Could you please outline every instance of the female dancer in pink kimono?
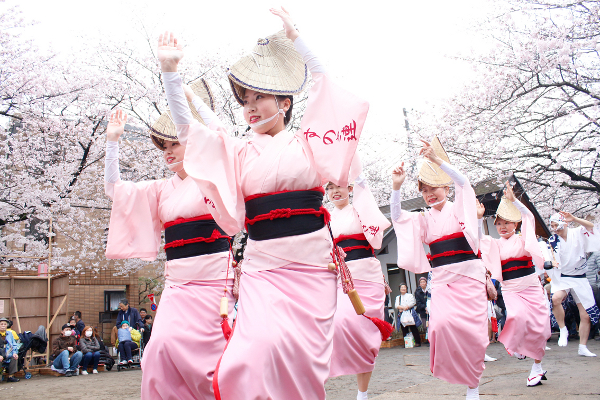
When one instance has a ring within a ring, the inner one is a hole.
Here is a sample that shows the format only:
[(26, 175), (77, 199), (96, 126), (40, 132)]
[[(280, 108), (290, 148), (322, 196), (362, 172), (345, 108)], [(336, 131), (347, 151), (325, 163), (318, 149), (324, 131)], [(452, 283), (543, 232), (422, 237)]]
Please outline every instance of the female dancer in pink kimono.
[[(329, 215), (322, 205), (325, 183), (329, 181), (347, 187), (350, 167), (369, 105), (333, 84), (316, 58), (307, 47), (285, 10), (270, 10), (284, 21), (285, 32), (260, 39), (253, 52), (231, 67), (228, 73), (236, 99), (243, 107), (243, 115), (255, 135), (248, 141), (231, 137), (217, 120), (206, 127), (193, 121), (186, 107), (177, 65), (184, 52), (172, 34), (159, 37), (158, 55), (163, 73), (167, 96), (181, 142), (186, 143), (185, 168), (198, 185), (212, 207), (211, 213), (220, 226), (230, 235), (246, 226), (249, 236), (244, 255), (236, 324), (217, 368), (213, 383), (216, 399), (232, 400), (255, 399), (325, 399), (324, 384), (328, 377), (333, 335), (332, 323), (336, 304), (336, 275), (330, 271), (332, 243), (327, 225)], [(301, 131), (295, 134), (284, 129), (290, 118), (293, 98), (305, 86), (307, 63), (316, 84), (311, 89)], [(201, 168), (205, 163), (213, 167), (209, 169)]]
[[(550, 336), (550, 319), (546, 296), (535, 269), (543, 270), (544, 260), (535, 233), (535, 220), (533, 215), (515, 196), (508, 181), (498, 208), (494, 224), (501, 238), (495, 240), (489, 236), (483, 236), (482, 219), (486, 207), (478, 203), (478, 217), (480, 222), (481, 250), (485, 264), (489, 267), (493, 277), (502, 283), (502, 290), (507, 312), (507, 319), (499, 338), (504, 345), (509, 354), (521, 359), (527, 356), (535, 359), (526, 386), (540, 385), (545, 376), (546, 372), (542, 370), (541, 361), (545, 353), (546, 343)], [(521, 236), (515, 234), (518, 222), (522, 220)]]
[[(479, 247), (476, 202), (475, 194), (467, 178), (449, 164), (448, 159), (438, 139), (434, 138), (432, 144), (425, 142), (420, 152), (425, 157), (425, 161), (419, 173), (419, 189), (429, 209), (423, 213), (402, 211), (399, 190), (406, 176), (403, 164), (392, 173), (393, 189), (390, 203), (393, 223), (397, 237), (399, 253), (398, 266), (416, 273), (424, 273), (432, 270), (432, 280), (429, 334), (430, 348), (430, 367), (433, 375), (450, 383), (467, 385), (467, 399), (479, 399), (478, 386), (484, 368), (484, 356), (489, 340), (487, 336), (487, 304), (485, 268), (478, 254)], [(449, 185), (455, 182), (455, 203), (448, 201)], [(423, 244), (429, 245), (431, 254), (426, 256)]]
[[(165, 230), (165, 250), (167, 258), (164, 275), (166, 280), (153, 327), (152, 339), (144, 350), (142, 361), (143, 372), (141, 399), (214, 399), (212, 380), (216, 365), (226, 343), (220, 325), (220, 301), (225, 288), (227, 297), (232, 300), (232, 279), (227, 280), (229, 257), (229, 238), (217, 225), (211, 216), (200, 190), (183, 168), (185, 148), (176, 139), (174, 125), (170, 135), (154, 126), (151, 133), (153, 142), (161, 149), (168, 168), (176, 173), (169, 179), (133, 183), (121, 180), (119, 174), (118, 138), (122, 135), (127, 117), (123, 111), (119, 110), (112, 114), (107, 130), (105, 185), (106, 194), (113, 200), (106, 254), (108, 259), (129, 258), (156, 259), (161, 242), (161, 231)], [(234, 302), (230, 301), (230, 312)], [(168, 118), (166, 113), (160, 118)]]
[[(381, 212), (365, 180), (359, 175), (354, 186), (340, 187), (330, 182), (326, 188), (328, 198), (336, 205), (331, 214), (331, 227), (336, 245), (342, 248), (346, 254), (345, 261), (351, 273), (355, 287), (367, 311), (367, 315), (383, 318), (385, 295), (385, 284), (381, 269), (381, 265), (374, 255), (374, 250), (381, 247), (384, 231), (391, 225)], [(341, 283), (338, 283), (337, 309), (334, 316), (333, 354), (331, 358), (330, 377), (357, 374), (358, 389), (357, 400), (367, 399), (367, 392), (370, 379), (381, 344), (381, 333), (370, 321), (357, 315), (348, 297), (343, 292)], [(349, 201), (349, 193), (353, 191), (353, 203)]]

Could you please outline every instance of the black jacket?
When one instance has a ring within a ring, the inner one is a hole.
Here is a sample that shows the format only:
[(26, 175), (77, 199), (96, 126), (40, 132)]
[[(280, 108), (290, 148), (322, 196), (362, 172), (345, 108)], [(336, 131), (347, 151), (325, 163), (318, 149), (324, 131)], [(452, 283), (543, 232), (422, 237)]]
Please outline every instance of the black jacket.
[(419, 315), (425, 314), (426, 310), (427, 294), (420, 286), (416, 289), (415, 293), (416, 305), (416, 310)]

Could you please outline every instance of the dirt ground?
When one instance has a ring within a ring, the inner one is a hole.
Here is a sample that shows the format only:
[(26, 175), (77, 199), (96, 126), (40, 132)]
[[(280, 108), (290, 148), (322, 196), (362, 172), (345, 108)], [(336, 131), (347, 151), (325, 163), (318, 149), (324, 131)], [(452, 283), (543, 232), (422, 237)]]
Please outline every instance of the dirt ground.
[[(487, 364), (481, 383), (480, 390), (482, 399), (574, 399), (583, 400), (600, 398), (600, 387), (597, 382), (600, 371), (600, 358), (585, 358), (577, 355), (577, 343), (571, 341), (567, 348), (558, 348), (556, 334), (548, 345), (552, 348), (544, 358), (543, 367), (548, 370), (548, 380), (541, 386), (529, 388), (525, 385), (532, 361), (528, 359), (521, 361), (509, 357), (500, 342), (488, 347), (488, 354), (499, 359), (495, 362)], [(454, 399), (464, 399), (466, 387), (451, 385), (432, 377), (428, 365), (429, 350), (427, 346), (415, 349), (394, 348), (381, 350), (369, 389), (369, 399), (376, 400), (417, 399), (421, 400)], [(0, 398), (15, 400), (82, 398), (86, 400), (103, 400), (111, 397), (121, 400), (140, 399), (139, 389), (142, 373), (140, 369), (117, 372), (115, 367), (112, 371), (93, 375), (70, 377), (34, 376), (29, 380), (22, 379), (19, 383), (0, 382)], [(326, 385), (328, 400), (352, 400), (356, 398), (356, 382), (353, 376), (333, 378)], [(591, 340), (588, 345), (591, 351), (600, 354), (600, 342)]]

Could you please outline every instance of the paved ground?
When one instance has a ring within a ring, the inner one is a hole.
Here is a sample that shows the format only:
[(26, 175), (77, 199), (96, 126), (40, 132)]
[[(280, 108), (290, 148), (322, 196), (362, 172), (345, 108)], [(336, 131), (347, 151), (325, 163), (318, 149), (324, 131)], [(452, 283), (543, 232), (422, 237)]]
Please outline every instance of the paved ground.
[[(525, 384), (533, 360), (519, 361), (509, 357), (500, 343), (491, 345), (488, 349), (488, 354), (499, 359), (495, 362), (487, 364), (480, 387), (481, 399), (521, 399), (525, 400), (572, 399), (600, 399), (600, 358), (585, 358), (577, 355), (577, 343), (571, 342), (567, 348), (558, 348), (555, 335), (549, 343), (552, 350), (548, 351), (543, 365), (548, 371), (548, 379), (542, 386), (527, 388)], [(417, 349), (394, 348), (381, 350), (369, 390), (371, 400), (439, 400), (464, 399), (465, 387), (448, 384), (431, 376), (428, 364), (429, 348), (425, 346)], [(18, 383), (0, 383), (0, 397), (13, 400), (24, 399), (59, 399), (78, 397), (87, 400), (102, 400), (113, 397), (122, 400), (139, 399), (140, 370), (118, 372), (114, 371), (91, 375), (68, 378), (62, 377), (36, 376)], [(356, 396), (355, 378), (349, 376), (332, 379), (326, 384), (328, 400), (354, 400)], [(588, 345), (591, 351), (600, 354), (600, 342), (592, 341)]]

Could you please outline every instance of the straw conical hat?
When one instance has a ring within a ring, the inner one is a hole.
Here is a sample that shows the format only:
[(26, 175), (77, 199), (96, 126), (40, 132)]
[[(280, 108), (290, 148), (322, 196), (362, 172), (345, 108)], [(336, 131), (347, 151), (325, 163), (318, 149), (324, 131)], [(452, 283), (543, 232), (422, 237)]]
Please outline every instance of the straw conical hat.
[(516, 223), (522, 220), (521, 212), (517, 208), (512, 201), (510, 201), (505, 197), (503, 196), (498, 207), (496, 214), (496, 218), (500, 217), (501, 218), (509, 222), (514, 222)]
[[(163, 112), (156, 122), (151, 126), (151, 135), (161, 139), (172, 141), (177, 141), (178, 139), (175, 125), (172, 119), (171, 112), (168, 110)], [(214, 99), (208, 83), (202, 78), (200, 78), (190, 84), (191, 89), (202, 99), (202, 101), (214, 111)], [(188, 102), (192, 114), (195, 119), (204, 124), (204, 122), (194, 106), (191, 102)]]
[[(421, 167), (419, 173), (418, 180), (423, 183), (433, 187), (441, 187), (450, 186), (453, 182), (449, 175), (444, 172), (438, 165), (433, 163), (426, 159)], [(436, 155), (446, 162), (450, 162), (449, 158), (437, 136), (432, 140), (431, 145)]]
[(228, 70), (228, 77), (237, 102), (243, 105), (242, 99), (245, 88), (276, 95), (292, 95), (300, 93), (305, 87), (307, 80), (307, 68), (301, 56), (295, 49), (292, 41), (287, 38), (283, 30), (273, 35), (259, 39), (252, 52), (239, 60)]

